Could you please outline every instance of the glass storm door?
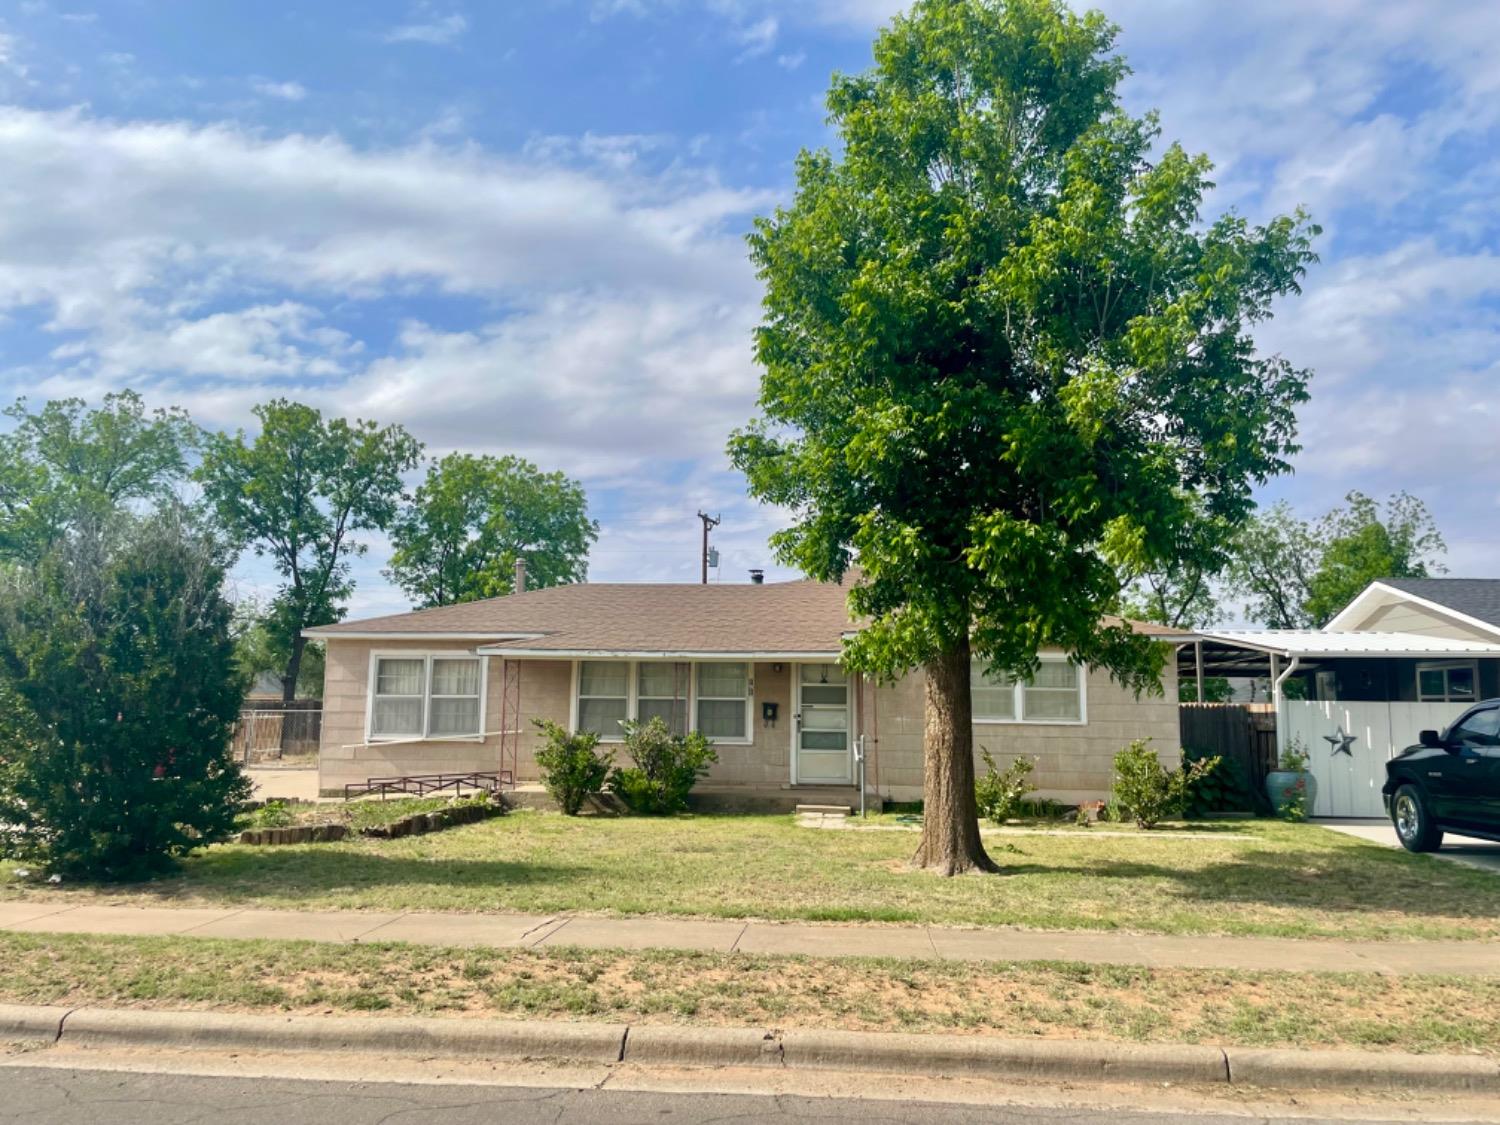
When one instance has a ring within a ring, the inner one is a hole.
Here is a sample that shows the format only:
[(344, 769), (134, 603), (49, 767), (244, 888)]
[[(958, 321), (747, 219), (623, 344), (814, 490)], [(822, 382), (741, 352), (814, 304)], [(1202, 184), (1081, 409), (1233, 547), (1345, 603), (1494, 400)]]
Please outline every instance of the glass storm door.
[(798, 666), (798, 711), (795, 728), (795, 783), (800, 784), (852, 784), (848, 680), (837, 664), (803, 664)]

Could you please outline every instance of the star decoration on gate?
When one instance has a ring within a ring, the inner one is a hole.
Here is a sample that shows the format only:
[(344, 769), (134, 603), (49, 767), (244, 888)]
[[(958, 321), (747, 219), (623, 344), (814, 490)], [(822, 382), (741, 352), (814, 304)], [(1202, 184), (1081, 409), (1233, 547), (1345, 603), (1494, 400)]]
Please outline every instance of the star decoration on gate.
[(1344, 732), (1341, 725), (1334, 735), (1323, 736), (1324, 740), (1330, 743), (1332, 748), (1331, 757), (1342, 753), (1353, 758), (1351, 747), (1356, 740), (1356, 736)]

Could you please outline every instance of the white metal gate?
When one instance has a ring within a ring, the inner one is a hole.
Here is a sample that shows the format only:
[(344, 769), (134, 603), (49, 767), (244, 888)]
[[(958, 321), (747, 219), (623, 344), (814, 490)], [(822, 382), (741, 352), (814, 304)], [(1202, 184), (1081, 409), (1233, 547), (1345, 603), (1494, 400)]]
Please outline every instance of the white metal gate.
[(1405, 747), (1417, 743), (1419, 730), (1445, 728), (1471, 704), (1455, 703), (1356, 702), (1283, 700), (1278, 718), (1278, 742), (1282, 751), (1296, 740), (1309, 756), (1309, 768), (1318, 785), (1313, 815), (1340, 817), (1380, 817), (1384, 815), (1381, 789), (1385, 779), (1384, 763)]

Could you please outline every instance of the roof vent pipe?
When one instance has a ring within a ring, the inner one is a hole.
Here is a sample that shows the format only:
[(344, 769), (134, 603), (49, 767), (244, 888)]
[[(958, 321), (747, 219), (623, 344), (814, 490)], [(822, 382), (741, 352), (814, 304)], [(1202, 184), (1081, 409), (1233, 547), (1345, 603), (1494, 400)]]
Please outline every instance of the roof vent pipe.
[(527, 572), (527, 564), (524, 556), (518, 556), (515, 561), (513, 587), (513, 593), (519, 594), (526, 592)]
[(764, 571), (761, 569), (751, 569), (749, 572), (751, 584), (760, 585), (764, 583)]

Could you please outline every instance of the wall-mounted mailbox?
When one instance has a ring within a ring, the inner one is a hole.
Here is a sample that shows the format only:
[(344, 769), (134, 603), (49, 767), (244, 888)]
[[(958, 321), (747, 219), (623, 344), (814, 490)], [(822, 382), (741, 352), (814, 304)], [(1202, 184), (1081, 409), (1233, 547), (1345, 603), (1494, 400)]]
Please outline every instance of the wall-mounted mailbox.
[(768, 701), (762, 703), (762, 717), (764, 722), (769, 723), (774, 723), (777, 721), (778, 709), (778, 703)]

